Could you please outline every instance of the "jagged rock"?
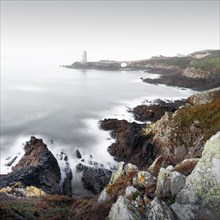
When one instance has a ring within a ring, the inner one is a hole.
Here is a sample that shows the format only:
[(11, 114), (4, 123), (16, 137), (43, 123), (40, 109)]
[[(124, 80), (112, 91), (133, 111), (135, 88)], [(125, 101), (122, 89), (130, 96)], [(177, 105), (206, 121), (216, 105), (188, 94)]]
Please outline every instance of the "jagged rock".
[(5, 162), (5, 166), (9, 166), (9, 167), (16, 161), (17, 157), (16, 155), (13, 159), (6, 163)]
[(106, 189), (107, 188), (104, 188), (101, 193), (98, 199), (98, 203), (103, 203), (108, 202), (111, 198)]
[(110, 184), (114, 184), (120, 177), (121, 179), (121, 177), (124, 173), (123, 166), (124, 168), (124, 162), (120, 162), (118, 165), (118, 167), (116, 171), (112, 173), (111, 180), (110, 179)]
[(182, 175), (188, 176), (192, 171), (195, 167), (199, 160), (198, 158), (194, 158), (190, 159), (186, 159), (184, 160), (180, 163), (176, 165), (174, 170), (178, 172), (184, 174)]
[(173, 220), (175, 219), (172, 212), (166, 204), (161, 200), (157, 197), (155, 197), (153, 201), (152, 201), (147, 209), (146, 214), (145, 212), (146, 219), (151, 220)]
[(9, 185), (14, 182), (21, 182), (25, 186), (30, 186), (32, 185), (43, 190), (48, 194), (61, 194), (61, 189), (59, 184), (61, 179), (60, 169), (58, 163), (56, 159), (53, 155), (48, 149), (41, 139), (38, 139), (32, 136), (31, 139), (24, 147), (25, 153), (21, 160), (17, 164), (16, 166), (12, 168), (13, 172), (6, 175), (0, 176), (0, 187), (4, 187)]
[(126, 164), (124, 168), (125, 172), (126, 175), (129, 176), (130, 176), (136, 173), (137, 171), (138, 173), (138, 167), (137, 166), (130, 163), (129, 163), (127, 164)]
[[(72, 173), (70, 169), (66, 171), (68, 175), (64, 181), (64, 184), (61, 183), (61, 173), (60, 168), (56, 159), (43, 142), (42, 140), (32, 136), (29, 142), (26, 142), (26, 145), (24, 146), (25, 154), (17, 164), (12, 168), (12, 172), (6, 175), (0, 175), (0, 187), (5, 187), (15, 182), (21, 182), (24, 187), (29, 186), (34, 186), (42, 190), (48, 194), (61, 194), (62, 192), (68, 195), (71, 195), (71, 185)], [(65, 163), (67, 162), (65, 159)]]
[(202, 95), (194, 95), (188, 98), (193, 100), (186, 104), (180, 108), (174, 113), (167, 112), (162, 118), (155, 123), (146, 126), (145, 131), (144, 129), (146, 135), (151, 135), (151, 142), (155, 148), (166, 160), (170, 160), (170, 164), (175, 165), (179, 163), (184, 159), (197, 158), (201, 156), (205, 142), (208, 139), (220, 129), (220, 125), (216, 119), (218, 116), (218, 112), (220, 104), (220, 88), (213, 90), (207, 91)]
[(219, 211), (220, 203), (220, 176), (219, 172), (220, 154), (220, 132), (212, 137), (206, 142), (204, 150), (201, 158), (190, 175), (187, 177), (185, 186), (177, 195), (176, 201), (171, 207), (176, 216), (180, 219), (185, 219), (183, 220), (192, 219), (200, 219), (201, 217), (204, 219), (217, 219), (220, 215), (220, 209)]
[(126, 189), (125, 195), (127, 198), (132, 196), (134, 192), (135, 194), (137, 192), (138, 193), (139, 192), (136, 188), (132, 186), (128, 186)]
[(81, 160), (82, 156), (79, 150), (77, 148), (76, 152), (76, 156), (79, 160), (80, 158)]
[(109, 217), (108, 215), (109, 220), (132, 220), (137, 219), (135, 220), (141, 219), (140, 215), (136, 209), (131, 205), (127, 199), (122, 196), (119, 196), (116, 202), (116, 203), (113, 204), (109, 213)]
[(111, 137), (116, 138), (116, 142), (111, 145), (108, 149), (109, 153), (115, 157), (119, 161), (123, 161), (127, 163), (131, 163), (136, 165), (140, 168), (147, 167), (153, 162), (157, 155), (157, 150), (152, 144), (150, 139), (152, 135), (145, 135), (143, 131), (144, 125), (135, 123), (130, 123), (125, 120), (111, 119), (104, 119), (100, 125), (102, 129), (106, 130), (111, 131)]
[(164, 158), (162, 156), (158, 156), (160, 157), (157, 157), (151, 166), (149, 167), (148, 172), (149, 172), (153, 175), (157, 177), (159, 173), (161, 167), (164, 161)]
[(103, 189), (109, 182), (111, 177), (112, 172), (111, 171), (106, 169), (100, 168), (87, 167), (85, 166), (83, 171), (82, 178), (83, 186), (87, 189), (96, 194), (100, 193)]
[(185, 104), (186, 101), (184, 100), (177, 100), (173, 102), (166, 102), (162, 100), (157, 100), (155, 104), (149, 106), (145, 105), (140, 105), (136, 107), (132, 110), (132, 112), (136, 120), (143, 121), (149, 121), (147, 120), (154, 122), (161, 118), (165, 113), (166, 111), (171, 112), (175, 112), (181, 105)]
[(171, 172), (170, 180), (171, 188), (171, 192), (172, 196), (174, 196), (185, 186), (186, 176), (185, 176), (182, 174), (178, 172), (174, 171), (175, 172)]

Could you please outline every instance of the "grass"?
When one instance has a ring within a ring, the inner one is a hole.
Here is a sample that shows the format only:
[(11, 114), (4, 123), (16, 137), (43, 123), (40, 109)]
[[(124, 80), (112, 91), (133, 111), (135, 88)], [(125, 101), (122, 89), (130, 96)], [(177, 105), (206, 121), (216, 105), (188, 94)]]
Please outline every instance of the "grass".
[(185, 107), (179, 110), (174, 119), (177, 122), (179, 122), (178, 130), (184, 130), (184, 126), (188, 128), (196, 121), (200, 122), (199, 123), (199, 128), (203, 131), (204, 135), (204, 139), (207, 140), (213, 135), (220, 130), (220, 99), (219, 99), (207, 104), (202, 104), (197, 106), (189, 107)]
[(204, 70), (215, 69), (219, 71), (220, 69), (220, 57), (204, 57), (206, 58), (198, 59), (193, 60), (191, 64), (190, 65), (190, 66), (195, 68), (197, 69), (199, 68)]

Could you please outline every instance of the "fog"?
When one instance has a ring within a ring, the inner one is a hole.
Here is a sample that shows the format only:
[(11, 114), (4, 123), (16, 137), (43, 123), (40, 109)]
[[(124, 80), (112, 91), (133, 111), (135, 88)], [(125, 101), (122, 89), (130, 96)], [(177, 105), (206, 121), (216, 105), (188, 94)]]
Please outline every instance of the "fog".
[(142, 59), (161, 54), (169, 56), (177, 55), (177, 53), (186, 54), (199, 50), (208, 49), (219, 49), (219, 1), (111, 1), (1, 1), (1, 58), (3, 63), (8, 62), (26, 63), (33, 62), (49, 62), (59, 64), (69, 64), (76, 60), (80, 60), (82, 52), (85, 48), (88, 52), (88, 60), (94, 60), (108, 59), (115, 60), (125, 60)]

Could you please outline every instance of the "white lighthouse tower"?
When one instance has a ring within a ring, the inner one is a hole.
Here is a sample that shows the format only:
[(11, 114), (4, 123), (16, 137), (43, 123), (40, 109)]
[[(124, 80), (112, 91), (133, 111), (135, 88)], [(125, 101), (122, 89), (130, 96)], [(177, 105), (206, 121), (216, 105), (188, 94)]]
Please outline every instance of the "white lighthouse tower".
[(81, 64), (82, 63), (87, 63), (87, 53), (84, 49), (82, 56)]

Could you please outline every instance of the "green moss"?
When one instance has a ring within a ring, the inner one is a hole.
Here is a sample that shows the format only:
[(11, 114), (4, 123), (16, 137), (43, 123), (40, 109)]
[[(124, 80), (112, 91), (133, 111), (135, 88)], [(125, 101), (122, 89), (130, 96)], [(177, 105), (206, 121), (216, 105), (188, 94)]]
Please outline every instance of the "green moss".
[(176, 201), (176, 196), (177, 195), (173, 196), (166, 201), (166, 204), (169, 206), (175, 203)]
[(137, 191), (133, 193), (132, 196), (132, 200), (136, 200), (136, 198), (141, 194)]

